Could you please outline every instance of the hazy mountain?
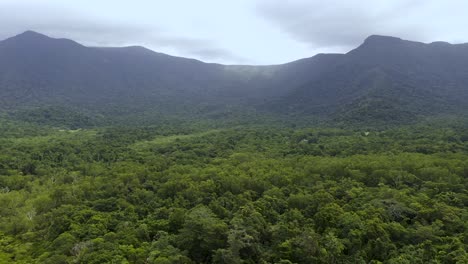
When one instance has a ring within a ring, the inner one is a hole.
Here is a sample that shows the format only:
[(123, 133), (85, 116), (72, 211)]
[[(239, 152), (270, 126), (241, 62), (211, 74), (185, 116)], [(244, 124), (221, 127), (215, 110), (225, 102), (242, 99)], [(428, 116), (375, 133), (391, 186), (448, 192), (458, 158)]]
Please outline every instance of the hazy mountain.
[(370, 36), (362, 45), (346, 54), (337, 57), (334, 63), (326, 65), (320, 75), (313, 76), (307, 84), (297, 87), (284, 97), (271, 104), (271, 109), (276, 108), (280, 105), (287, 107), (290, 112), (298, 114), (311, 114), (315, 113), (338, 114), (344, 117), (355, 118), (364, 120), (368, 118), (384, 119), (400, 119), (417, 116), (450, 112), (460, 112), (466, 109), (468, 101), (468, 44), (452, 45), (448, 43), (438, 42), (427, 44), (402, 40), (398, 38), (379, 36)]
[(63, 39), (53, 39), (34, 32), (28, 31), (0, 43), (0, 90), (4, 105), (16, 105), (24, 103), (47, 102), (59, 103), (64, 102), (81, 105), (92, 106), (96, 104), (102, 104), (113, 103), (126, 105), (131, 102), (140, 103), (143, 98), (149, 102), (164, 101), (168, 99), (176, 99), (182, 102), (187, 98), (191, 100), (210, 100), (215, 96), (236, 94), (243, 86), (239, 85), (242, 80), (229, 74), (222, 65), (208, 64), (195, 60), (176, 57), (154, 52), (141, 47), (109, 48), (98, 48), (86, 47), (72, 41)]
[(0, 42), (0, 109), (14, 110), (32, 106), (57, 105), (110, 115), (150, 110), (160, 113), (192, 114), (196, 108), (202, 115), (228, 106), (251, 107), (274, 113), (301, 116), (317, 115), (339, 119), (363, 121), (370, 120), (397, 120), (410, 119), (420, 115), (432, 115), (442, 113), (461, 113), (465, 111), (468, 100), (468, 44), (454, 45), (442, 42), (427, 44), (402, 40), (398, 38), (378, 36), (371, 36), (359, 47), (346, 54), (322, 54), (282, 65), (268, 66), (230, 66), (206, 63), (196, 60), (171, 56), (139, 47), (109, 48), (86, 47), (70, 40), (50, 38), (38, 33), (29, 31)]

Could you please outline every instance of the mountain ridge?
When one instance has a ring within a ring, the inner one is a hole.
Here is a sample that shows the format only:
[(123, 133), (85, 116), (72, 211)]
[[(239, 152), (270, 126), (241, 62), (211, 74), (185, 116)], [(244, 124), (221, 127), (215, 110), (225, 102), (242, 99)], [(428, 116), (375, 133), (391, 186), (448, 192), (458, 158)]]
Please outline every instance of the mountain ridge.
[(371, 35), (358, 47), (345, 54), (321, 54), (283, 64), (262, 66), (207, 63), (194, 59), (173, 56), (156, 52), (140, 46), (118, 47), (87, 47), (69, 39), (52, 38), (30, 30), (0, 42), (0, 109), (13, 110), (50, 105), (60, 105), (112, 116), (113, 112), (136, 113), (149, 112), (167, 115), (189, 115), (200, 113), (211, 115), (217, 112), (231, 111), (232, 107), (277, 115), (302, 117), (315, 116), (332, 120), (356, 120), (360, 122), (388, 121), (387, 117), (396, 122), (448, 112), (461, 114), (465, 113), (468, 100), (468, 45), (440, 42), (422, 43), (389, 36)]
[(274, 66), (283, 65), (306, 59), (310, 59), (317, 56), (330, 55), (343, 55), (349, 53), (363, 45), (370, 43), (376, 44), (389, 43), (408, 42), (416, 44), (431, 45), (438, 45), (463, 46), (468, 47), (468, 43), (452, 43), (444, 41), (423, 42), (419, 41), (406, 40), (399, 37), (390, 36), (386, 35), (372, 34), (365, 38), (362, 44), (346, 53), (318, 53), (312, 56), (282, 63), (268, 64), (226, 64), (209, 62), (205, 62), (198, 59), (173, 55), (159, 52), (140, 45), (120, 46), (87, 46), (73, 40), (66, 38), (55, 38), (39, 32), (31, 30), (27, 30), (19, 34), (0, 40), (0, 43), (10, 40), (17, 39), (25, 39), (30, 38), (54, 40), (61, 41), (65, 41), (77, 44), (80, 46), (88, 48), (109, 49), (131, 48), (142, 49), (159, 54), (164, 54), (172, 57), (189, 59), (199, 61), (207, 64), (211, 64), (227, 66)]

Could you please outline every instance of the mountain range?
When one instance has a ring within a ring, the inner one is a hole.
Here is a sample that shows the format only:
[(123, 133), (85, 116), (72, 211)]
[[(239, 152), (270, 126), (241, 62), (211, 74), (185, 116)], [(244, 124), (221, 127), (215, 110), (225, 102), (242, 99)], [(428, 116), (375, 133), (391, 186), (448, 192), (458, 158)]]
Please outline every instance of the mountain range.
[(0, 42), (0, 111), (8, 113), (19, 113), (36, 114), (46, 107), (53, 107), (108, 117), (142, 113), (152, 113), (160, 115), (195, 115), (208, 116), (231, 109), (250, 109), (255, 112), (281, 116), (304, 117), (318, 117), (330, 120), (343, 120), (355, 122), (402, 122), (424, 117), (448, 114), (462, 115), (468, 111), (468, 44), (451, 44), (444, 42), (422, 43), (391, 37), (374, 35), (367, 38), (359, 47), (345, 54), (321, 54), (285, 64), (268, 66), (223, 65), (167, 55), (137, 46), (117, 48), (88, 47), (67, 39), (55, 39), (32, 31), (28, 31)]

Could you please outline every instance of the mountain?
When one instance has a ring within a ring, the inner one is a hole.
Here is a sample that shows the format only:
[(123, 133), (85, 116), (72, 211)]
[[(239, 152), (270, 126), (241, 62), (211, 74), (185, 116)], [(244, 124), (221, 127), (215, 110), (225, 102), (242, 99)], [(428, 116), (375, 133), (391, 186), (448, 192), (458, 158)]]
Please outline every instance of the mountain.
[[(195, 114), (212, 115), (225, 110), (226, 106), (245, 109), (286, 94), (291, 86), (299, 86), (308, 80), (309, 71), (320, 66), (313, 60), (305, 60), (285, 65), (267, 66), (225, 65), (206, 63), (197, 60), (177, 57), (155, 52), (142, 47), (107, 48), (87, 47), (68, 39), (55, 39), (32, 31), (28, 31), (0, 42), (0, 109), (14, 111), (20, 109), (53, 105), (52, 109), (42, 109), (45, 116), (58, 111), (56, 106), (96, 112), (109, 116), (149, 113), (185, 115)], [(37, 118), (37, 112), (32, 115)]]
[(101, 104), (111, 104), (128, 105), (132, 103), (142, 103), (141, 100), (146, 100), (150, 103), (177, 99), (182, 103), (185, 99), (196, 100), (210, 100), (214, 95), (225, 93), (236, 94), (237, 90), (243, 88), (236, 81), (242, 82), (240, 78), (233, 78), (222, 65), (208, 64), (196, 60), (175, 57), (151, 51), (141, 47), (109, 48), (102, 48), (86, 47), (72, 41), (63, 39), (54, 39), (34, 32), (28, 31), (0, 43), (0, 79), (2, 104), (8, 106), (36, 103), (67, 103), (90, 107)]
[(443, 113), (463, 112), (467, 110), (468, 94), (468, 44), (453, 45), (448, 43), (438, 42), (427, 44), (403, 40), (398, 38), (381, 36), (369, 36), (362, 45), (346, 54), (339, 56), (335, 62), (326, 66), (320, 75), (312, 77), (306, 84), (294, 89), (288, 94), (271, 104), (271, 108), (277, 108), (281, 105), (288, 108), (290, 112), (298, 114), (312, 114), (323, 113), (331, 115), (365, 120), (369, 118), (374, 118), (382, 120), (413, 118), (419, 115), (433, 115)]
[(124, 116), (130, 113), (137, 114), (145, 113), (167, 115), (212, 115), (221, 111), (249, 109), (281, 116), (309, 117), (316, 116), (332, 120), (364, 122), (397, 122), (427, 116), (466, 113), (468, 103), (468, 44), (453, 44), (438, 42), (427, 44), (382, 36), (370, 36), (357, 48), (345, 54), (322, 54), (285, 64), (268, 66), (220, 65), (158, 53), (142, 47), (107, 48), (87, 47), (68, 39), (55, 39), (32, 31), (28, 31), (0, 42), (0, 110), (18, 112), (35, 107), (60, 107), (45, 111), (46, 116), (62, 107), (105, 116)]

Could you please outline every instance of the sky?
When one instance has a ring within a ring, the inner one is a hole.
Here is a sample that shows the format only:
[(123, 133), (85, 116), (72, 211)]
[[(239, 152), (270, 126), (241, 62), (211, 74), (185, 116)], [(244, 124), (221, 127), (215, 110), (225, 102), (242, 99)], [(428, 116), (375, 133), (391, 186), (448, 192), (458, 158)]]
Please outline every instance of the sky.
[(444, 41), (455, 43), (468, 42), (468, 18), (465, 14), (468, 9), (468, 0), (326, 0), (139, 0), (0, 0), (0, 39), (4, 39), (28, 30), (32, 30), (54, 37), (72, 39), (87, 46), (121, 46), (138, 45), (171, 55), (194, 58), (207, 62), (213, 62), (227, 64), (253, 64), (257, 65), (278, 64), (312, 56), (318, 53), (344, 53), (358, 46), (370, 35), (388, 35), (421, 42)]

